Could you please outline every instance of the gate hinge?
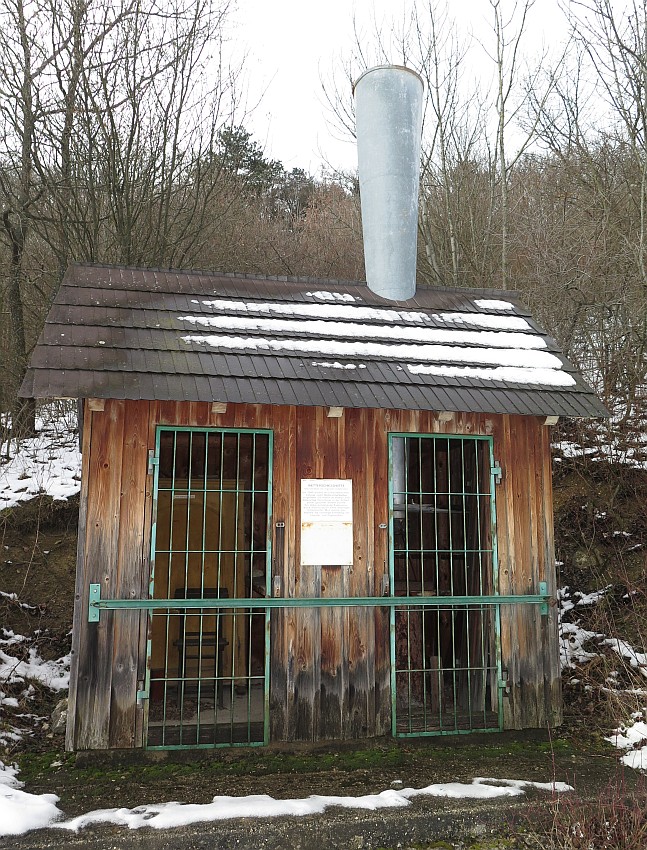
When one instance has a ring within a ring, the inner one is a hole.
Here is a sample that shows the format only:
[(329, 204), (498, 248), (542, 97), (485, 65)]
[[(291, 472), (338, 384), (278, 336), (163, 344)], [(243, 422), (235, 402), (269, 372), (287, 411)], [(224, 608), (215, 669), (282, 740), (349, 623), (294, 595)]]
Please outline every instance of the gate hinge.
[(138, 680), (138, 688), (136, 696), (137, 703), (140, 704), (144, 700), (149, 699), (149, 690), (144, 680)]
[(494, 460), (493, 464), (491, 467), (491, 474), (494, 478), (496, 484), (500, 484), (502, 479), (502, 468), (500, 464), (497, 460)]
[(101, 583), (91, 583), (89, 586), (88, 615), (88, 622), (93, 623), (99, 622), (100, 618), (100, 609), (92, 604), (101, 600)]
[(389, 595), (390, 587), (390, 576), (387, 574), (383, 574), (381, 584), (381, 594), (384, 598)]
[(159, 466), (159, 457), (155, 453), (155, 449), (150, 449), (148, 452), (148, 465), (147, 474), (152, 475), (155, 467)]
[(502, 693), (507, 696), (510, 694), (509, 676), (507, 670), (502, 670), (500, 679), (498, 681), (498, 686)]

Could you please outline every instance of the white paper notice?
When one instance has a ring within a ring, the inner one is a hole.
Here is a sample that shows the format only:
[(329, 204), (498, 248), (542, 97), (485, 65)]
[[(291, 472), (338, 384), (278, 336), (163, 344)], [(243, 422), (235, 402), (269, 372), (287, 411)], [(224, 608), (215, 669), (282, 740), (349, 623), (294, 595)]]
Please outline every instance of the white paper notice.
[(353, 561), (352, 486), (352, 481), (344, 479), (302, 479), (301, 484), (301, 564), (305, 566), (325, 565), (330, 566), (352, 565)]

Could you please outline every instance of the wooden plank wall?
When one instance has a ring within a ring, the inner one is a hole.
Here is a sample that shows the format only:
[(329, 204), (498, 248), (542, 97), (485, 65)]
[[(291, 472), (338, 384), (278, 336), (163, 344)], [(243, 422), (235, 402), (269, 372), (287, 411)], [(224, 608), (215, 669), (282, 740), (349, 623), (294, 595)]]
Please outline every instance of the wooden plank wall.
[[(549, 432), (536, 417), (504, 416), (501, 430), (494, 430), (494, 451), (503, 468), (503, 481), (496, 491), (500, 593), (521, 594), (538, 592), (540, 581), (546, 581), (551, 597), (556, 595)], [(562, 719), (557, 616), (557, 609), (552, 605), (548, 616), (541, 616), (538, 606), (502, 606), (501, 619), (502, 664), (509, 677), (510, 694), (503, 701), (505, 728), (543, 728), (559, 725)]]
[[(143, 710), (135, 704), (137, 683), (145, 673), (145, 615), (103, 611), (99, 624), (87, 624), (87, 595), (90, 582), (101, 582), (103, 596), (135, 597), (148, 595), (152, 478), (146, 476), (147, 450), (154, 447), (157, 424), (272, 429), (274, 433), (273, 540), (276, 522), (284, 522), (283, 552), (273, 551), (274, 576), (279, 569), (283, 596), (380, 596), (388, 569), (388, 532), (378, 526), (388, 522), (388, 432), (493, 435), (495, 455), (503, 467), (503, 480), (496, 492), (501, 593), (536, 593), (540, 579), (548, 581), (551, 594), (555, 590), (548, 430), (536, 418), (382, 410), (345, 410), (341, 418), (328, 418), (326, 409), (229, 404), (225, 413), (213, 413), (209, 403), (106, 401), (105, 411), (85, 412), (84, 463), (70, 705), (67, 745), (71, 750), (143, 746)], [(270, 736), (274, 740), (316, 740), (388, 735), (391, 725), (389, 618), (387, 609), (296, 609), (271, 612)], [(503, 667), (508, 671), (511, 691), (504, 701), (505, 726), (509, 728), (540, 727), (561, 720), (556, 614), (541, 618), (538, 607), (503, 608), (501, 638)], [(354, 565), (350, 568), (300, 565), (300, 478), (352, 478), (354, 523)]]

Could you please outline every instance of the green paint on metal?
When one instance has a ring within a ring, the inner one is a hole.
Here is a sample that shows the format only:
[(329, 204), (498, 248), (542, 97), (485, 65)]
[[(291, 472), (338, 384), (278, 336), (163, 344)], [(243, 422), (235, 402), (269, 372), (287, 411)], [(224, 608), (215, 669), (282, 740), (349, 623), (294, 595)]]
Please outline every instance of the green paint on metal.
[(88, 621), (89, 623), (99, 622), (99, 610), (96, 604), (101, 598), (101, 584), (90, 584), (89, 589), (89, 598)]
[(272, 432), (266, 429), (205, 428), (159, 426), (150, 465), (154, 476), (150, 598), (138, 600), (100, 600), (100, 608), (145, 610), (149, 611), (148, 666), (145, 686), (146, 746), (151, 749), (205, 748), (268, 743), (269, 731), (269, 668), (270, 610), (263, 604), (270, 587), (271, 544)]
[(500, 676), (500, 605), (505, 604), (545, 604), (545, 599), (538, 594), (502, 596), (497, 594), (498, 574), (494, 494), (495, 480), (502, 472), (492, 455), (492, 439), (486, 436), (394, 433), (389, 434), (389, 576), (393, 597), (382, 601), (390, 606), (392, 729), (394, 736), (415, 736), (500, 730), (503, 721), (502, 704), (496, 684)]
[(169, 610), (180, 611), (202, 609), (254, 609), (263, 610), (302, 608), (368, 607), (381, 608), (437, 608), (460, 607), (479, 605), (494, 607), (502, 605), (530, 604), (541, 605), (548, 604), (552, 601), (552, 597), (540, 594), (517, 595), (465, 596), (422, 597), (418, 596), (346, 597), (298, 597), (282, 598), (270, 597), (266, 599), (250, 598), (232, 599), (228, 598), (178, 599), (97, 599), (90, 602), (89, 607), (95, 617), (100, 610), (145, 610), (160, 611)]

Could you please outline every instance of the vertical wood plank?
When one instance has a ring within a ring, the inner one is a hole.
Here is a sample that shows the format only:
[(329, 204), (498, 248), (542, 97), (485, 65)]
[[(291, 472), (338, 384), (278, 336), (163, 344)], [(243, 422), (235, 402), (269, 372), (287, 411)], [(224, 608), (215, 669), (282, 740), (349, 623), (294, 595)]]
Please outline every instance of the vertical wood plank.
[[(514, 469), (515, 459), (511, 447), (511, 437), (510, 416), (503, 415), (500, 430), (494, 434), (494, 444), (495, 456), (502, 464), (502, 481), (496, 492), (497, 520), (497, 533), (499, 560), (499, 589), (501, 594), (511, 594), (515, 592), (516, 582), (516, 553), (515, 544), (516, 532), (514, 508)], [(503, 669), (507, 671), (510, 690), (508, 695), (503, 698), (504, 720), (504, 728), (521, 728), (519, 712), (520, 690), (518, 659), (518, 645), (516, 637), (516, 626), (513, 607), (504, 605), (501, 608), (501, 659)]]
[[(349, 409), (344, 412), (344, 436), (345, 450), (342, 455), (346, 466), (340, 473), (353, 481), (353, 524), (354, 528), (353, 565), (348, 573), (348, 596), (374, 596), (374, 528), (373, 524), (374, 474), (374, 454), (370, 441), (373, 435), (372, 410)], [(374, 682), (375, 652), (375, 613), (367, 608), (350, 608), (345, 611), (344, 640), (346, 649), (348, 682), (344, 702), (344, 736), (352, 739), (375, 735), (375, 705)], [(372, 426), (367, 434), (367, 420)]]
[[(287, 503), (289, 507), (289, 516), (286, 522), (286, 535), (287, 541), (285, 585), (283, 591), (285, 596), (292, 598), (297, 595), (296, 587), (297, 577), (297, 563), (300, 556), (298, 535), (300, 524), (299, 488), (297, 462), (297, 436), (298, 424), (296, 407), (290, 406), (289, 413), (288, 448), (284, 461), (288, 467), (287, 486)], [(296, 658), (297, 628), (296, 609), (287, 609), (284, 615), (285, 621), (284, 650), (284, 663), (287, 671), (288, 713), (287, 740), (294, 740), (296, 736), (296, 689), (297, 667)]]
[[(293, 721), (294, 737), (298, 740), (319, 740), (321, 677), (321, 628), (320, 609), (296, 609), (294, 613), (295, 627), (294, 652), (295, 656)], [(321, 594), (321, 567), (300, 567), (300, 480), (318, 477), (313, 449), (313, 436), (316, 431), (317, 413), (315, 408), (296, 408), (296, 463), (297, 479), (295, 491), (295, 505), (296, 527), (295, 596), (318, 598)]]
[[(319, 613), (321, 636), (319, 727), (318, 737), (322, 739), (338, 739), (343, 737), (344, 687), (347, 676), (347, 661), (344, 657), (344, 625), (345, 613), (342, 608), (322, 608)], [(328, 418), (326, 408), (316, 408), (314, 442), (314, 471), (317, 478), (342, 478), (342, 460), (343, 446), (340, 440), (340, 432), (344, 418)], [(321, 595), (325, 597), (340, 598), (348, 593), (348, 567), (326, 565), (324, 560), (321, 567)]]
[[(115, 594), (120, 512), (119, 506), (122, 463), (124, 412), (124, 401), (107, 400), (104, 412), (93, 413), (87, 520), (88, 538), (86, 557), (88, 582), (100, 583), (102, 598), (113, 598)], [(89, 624), (79, 666), (77, 689), (77, 748), (82, 749), (106, 749), (109, 745), (110, 707), (112, 672), (113, 627), (115, 612), (103, 610), (99, 623)], [(85, 606), (87, 602), (88, 588), (85, 588)]]
[(210, 423), (210, 404), (203, 402), (196, 402), (191, 404), (191, 424), (197, 427), (208, 427)]
[[(284, 522), (282, 551), (278, 550), (277, 538), (281, 536), (274, 530), (273, 566), (272, 578), (276, 577), (280, 578), (283, 595), (287, 595), (287, 588), (289, 529), (292, 519), (292, 477), (290, 459), (291, 412), (289, 408), (277, 408), (273, 421), (274, 431), (273, 499), (273, 523)], [(270, 657), (270, 735), (272, 740), (282, 740), (287, 736), (289, 707), (288, 688), (289, 658), (286, 645), (286, 610), (276, 609), (271, 612)]]
[[(535, 469), (536, 459), (535, 446), (531, 431), (532, 420), (527, 417), (515, 417), (519, 441), (514, 443), (516, 451), (518, 486), (515, 490), (516, 507), (518, 514), (517, 528), (521, 530), (516, 544), (523, 546), (519, 552), (521, 570), (518, 571), (519, 583), (519, 593), (532, 593), (538, 590), (538, 555), (536, 545), (535, 488)], [(540, 611), (535, 605), (519, 605), (517, 609), (517, 614), (520, 662), (520, 675), (522, 683), (522, 726), (536, 728), (543, 726), (543, 666), (540, 629)], [(542, 677), (541, 696), (539, 692), (539, 681)]]
[[(154, 476), (147, 474), (145, 481), (145, 498), (142, 549), (142, 570), (140, 590), (141, 598), (149, 598), (150, 589), (152, 558), (151, 558)], [(151, 617), (149, 612), (143, 612), (140, 622), (139, 639), (140, 653), (137, 676), (138, 680), (145, 680), (148, 662), (147, 653), (147, 642), (151, 625)], [(137, 402), (148, 407), (147, 439), (146, 452), (155, 449), (156, 431), (160, 416), (160, 403), (156, 401), (145, 402)], [(135, 747), (145, 746), (145, 734), (149, 705), (148, 701), (144, 701), (141, 705), (137, 705), (135, 721)]]
[[(542, 498), (542, 510), (541, 523), (544, 558), (544, 572), (540, 579), (547, 582), (549, 594), (555, 598), (557, 591), (557, 583), (555, 558), (552, 471), (551, 454), (551, 438), (550, 429), (542, 424), (538, 423), (541, 451), (541, 482), (539, 491)], [(548, 616), (542, 617), (542, 645), (544, 649), (544, 660), (547, 721), (554, 727), (563, 723), (558, 614), (557, 606), (550, 606)]]
[[(146, 524), (146, 493), (149, 410), (148, 402), (124, 402), (124, 433), (119, 510), (119, 532), (115, 584), (115, 598), (141, 598), (144, 565), (149, 561), (144, 558), (144, 531)], [(118, 611), (114, 619), (109, 744), (111, 748), (130, 748), (135, 747), (137, 682), (141, 647), (139, 642), (140, 620), (146, 616), (142, 611)]]
[[(530, 555), (529, 575), (527, 579), (529, 592), (538, 592), (540, 581), (545, 573), (545, 549), (543, 539), (543, 497), (541, 492), (542, 480), (542, 454), (541, 437), (536, 418), (525, 417), (524, 422), (527, 435), (527, 456), (529, 507), (529, 524), (528, 528)], [(530, 641), (536, 646), (535, 656), (528, 659), (528, 685), (530, 689), (529, 701), (536, 706), (534, 720), (534, 724), (540, 728), (545, 727), (547, 720), (544, 677), (546, 664), (541, 611), (538, 606), (525, 606), (527, 627)]]
[[(511, 417), (511, 451), (513, 458), (513, 508), (515, 533), (513, 541), (515, 549), (514, 593), (523, 594), (532, 592), (533, 556), (531, 550), (531, 491), (529, 446), (526, 420), (522, 417)], [(512, 617), (515, 625), (518, 659), (518, 682), (519, 694), (518, 721), (521, 728), (537, 725), (536, 667), (537, 650), (534, 626), (534, 612), (530, 606), (515, 605)]]
[(87, 519), (92, 420), (92, 413), (88, 410), (87, 400), (83, 400), (82, 467), (77, 544), (75, 588), (70, 674), (70, 683), (68, 695), (68, 711), (65, 748), (70, 752), (78, 747), (77, 736), (77, 707), (80, 654), (86, 642), (89, 625), (87, 619), (88, 586), (90, 582), (88, 571), (89, 565), (86, 557), (87, 545)]
[[(367, 426), (367, 452), (373, 452), (373, 497), (374, 585), (376, 595), (382, 595), (383, 582), (389, 576), (389, 534), (388, 527), (389, 515), (388, 492), (388, 432), (398, 430), (399, 421), (394, 421), (395, 411), (369, 411)], [(391, 677), (390, 640), (390, 610), (386, 608), (375, 608), (373, 615), (374, 647), (374, 735), (388, 735), (391, 728)], [(388, 526), (380, 530), (379, 524)]]

